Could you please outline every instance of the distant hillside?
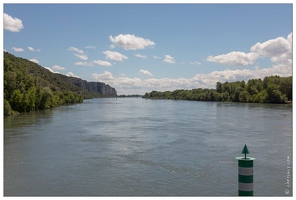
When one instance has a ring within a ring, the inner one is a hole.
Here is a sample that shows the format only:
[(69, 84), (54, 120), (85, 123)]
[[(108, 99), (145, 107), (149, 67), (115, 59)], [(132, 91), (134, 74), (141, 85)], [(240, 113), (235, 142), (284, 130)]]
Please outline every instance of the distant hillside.
[(20, 58), (4, 51), (4, 116), (12, 115), (14, 111), (21, 112), (28, 112), (28, 111), (44, 109), (60, 105), (74, 103), (78, 103), (82, 102), (84, 98), (104, 97), (117, 96), (116, 90), (110, 86), (100, 82), (88, 82), (79, 78), (69, 77), (61, 74), (53, 73), (39, 65), (26, 59)]

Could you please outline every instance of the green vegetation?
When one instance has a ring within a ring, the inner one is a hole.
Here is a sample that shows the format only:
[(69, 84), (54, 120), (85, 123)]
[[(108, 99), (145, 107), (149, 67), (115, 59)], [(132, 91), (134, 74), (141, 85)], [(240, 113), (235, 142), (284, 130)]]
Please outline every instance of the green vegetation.
[(206, 101), (222, 101), (239, 102), (262, 103), (287, 103), (292, 101), (292, 76), (288, 77), (270, 76), (263, 79), (252, 79), (247, 82), (247, 84), (243, 81), (231, 82), (227, 82), (223, 83), (217, 82), (216, 89), (203, 89), (201, 88), (189, 90), (176, 90), (172, 92), (170, 91), (163, 92), (153, 91), (144, 95), (143, 98), (158, 99), (181, 99), (185, 100)]
[[(53, 84), (52, 83), (59, 80), (52, 80), (51, 83), (41, 77), (49, 76), (55, 79), (55, 76), (50, 76), (52, 73), (45, 69), (38, 66), (34, 63), (27, 60), (15, 57), (5, 51), (4, 56), (4, 116), (8, 116), (14, 114), (18, 112), (26, 112), (50, 108), (61, 105), (75, 103), (81, 103), (83, 99), (82, 95), (78, 94), (74, 87), (69, 84), (62, 82), (62, 87), (60, 88)], [(30, 74), (29, 72), (33, 73), (34, 75)]]
[(53, 73), (37, 64), (26, 59), (20, 58), (6, 52), (4, 52), (4, 116), (7, 116), (15, 114), (19, 112), (28, 112), (36, 110), (40, 110), (50, 108), (61, 105), (83, 102), (83, 98), (90, 98), (106, 96), (101, 94), (97, 91), (90, 91), (74, 84), (73, 82), (77, 80), (83, 83), (83, 80), (66, 76), (61, 74)]

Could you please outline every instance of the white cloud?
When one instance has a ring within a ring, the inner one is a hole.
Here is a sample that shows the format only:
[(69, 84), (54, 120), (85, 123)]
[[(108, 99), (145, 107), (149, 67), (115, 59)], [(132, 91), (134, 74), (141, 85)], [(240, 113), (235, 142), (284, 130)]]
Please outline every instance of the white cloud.
[(173, 64), (176, 62), (174, 58), (173, 57), (169, 55), (165, 55), (165, 59), (162, 61)]
[(88, 62), (75, 62), (75, 65), (84, 66), (93, 66), (93, 64)]
[(201, 65), (201, 63), (199, 62), (190, 62), (191, 65), (197, 64), (195, 65)]
[(88, 60), (88, 56), (84, 54), (84, 51), (79, 49), (75, 47), (71, 47), (67, 50), (77, 52), (73, 54), (75, 55), (75, 56), (83, 60)]
[(4, 29), (12, 32), (18, 32), (25, 27), (23, 25), (22, 23), (22, 20), (18, 19), (19, 18), (14, 18), (11, 16), (5, 13), (4, 12), (3, 21), (3, 25)]
[(256, 68), (253, 70), (248, 69), (238, 70), (240, 69), (232, 70), (228, 69), (221, 71), (214, 71), (210, 73), (206, 74), (197, 74), (191, 78), (176, 78), (178, 79), (162, 78), (158, 79), (152, 78), (143, 80), (139, 78), (130, 78), (123, 75), (117, 78), (113, 76), (110, 72), (106, 71), (101, 74), (93, 74), (93, 78), (97, 81), (103, 82), (110, 85), (115, 88), (119, 94), (144, 94), (153, 90), (160, 91), (172, 91), (178, 89), (208, 88), (215, 88), (215, 86), (218, 81), (223, 83), (227, 81), (229, 82), (245, 80), (246, 82), (250, 79), (256, 79), (260, 78), (262, 79), (267, 76), (278, 75), (284, 77), (292, 75), (292, 67), (288, 67), (280, 64), (281, 65), (275, 65), (270, 68), (264, 68), (260, 69)]
[(106, 52), (102, 52), (106, 55), (106, 59), (114, 60), (118, 61), (122, 61), (123, 59), (127, 59), (129, 58), (123, 55), (118, 52), (112, 51), (104, 51)]
[(242, 52), (229, 52), (231, 53), (214, 56), (209, 56), (207, 57), (207, 61), (213, 62), (225, 65), (229, 65), (238, 67), (241, 66), (252, 65), (254, 62), (258, 57), (258, 55), (254, 53), (247, 53), (249, 54)]
[(54, 70), (59, 70), (57, 71), (61, 70), (65, 70), (65, 68), (63, 67), (57, 66), (59, 65), (55, 65), (51, 68)]
[(71, 72), (68, 72), (66, 75), (66, 76), (71, 77), (72, 77), (81, 78), (75, 75)]
[(74, 51), (80, 54), (84, 54), (84, 51), (79, 49), (75, 47), (71, 47), (67, 50)]
[(147, 59), (147, 56), (146, 55), (142, 55), (138, 53), (134, 55), (137, 57)]
[(40, 52), (42, 50), (38, 49), (36, 50), (32, 47), (28, 47), (29, 50), (32, 51)]
[(125, 35), (121, 34), (117, 36), (113, 38), (113, 37), (111, 34), (109, 37), (110, 41), (120, 47), (121, 47), (126, 50), (131, 50), (144, 49), (149, 46), (153, 46), (152, 47), (156, 44), (154, 42), (149, 40), (150, 39), (146, 39), (133, 35), (127, 34)]
[(23, 52), (25, 50), (23, 48), (19, 48), (13, 47), (12, 49), (16, 52)]
[(75, 56), (83, 60), (88, 60), (88, 56), (86, 55), (80, 54), (76, 54), (74, 53)]
[(259, 66), (255, 66), (254, 69), (259, 70), (261, 68)]
[(162, 57), (154, 56), (152, 57), (155, 59), (160, 59)]
[(253, 46), (249, 49), (253, 52), (257, 53), (261, 57), (270, 57), (270, 58), (272, 62), (281, 63), (289, 65), (293, 64), (292, 63), (292, 33), (290, 33), (287, 37), (287, 39), (286, 39), (282, 37), (277, 37), (279, 38), (269, 40), (263, 43), (257, 43)]
[(282, 37), (278, 37), (278, 38), (266, 41), (267, 42), (261, 43), (257, 43), (253, 46), (252, 46), (250, 50), (253, 52), (257, 52), (259, 54), (264, 57), (271, 57), (276, 56), (287, 53), (291, 53), (292, 51), (292, 43), (289, 43), (292, 42), (291, 39), (290, 42), (288, 40)]
[(109, 62), (100, 60), (94, 60), (93, 62), (101, 66), (111, 66), (113, 65)]
[(115, 79), (109, 71), (104, 71), (103, 74), (92, 74), (95, 79), (100, 82), (104, 82), (104, 80), (106, 84), (107, 82), (109, 83), (113, 81), (114, 79), (115, 81)]
[(62, 73), (55, 71), (51, 68), (47, 67), (43, 67), (53, 73), (60, 74)]
[(258, 42), (250, 48), (250, 53), (240, 52), (231, 52), (227, 54), (224, 54), (216, 56), (208, 56), (207, 61), (213, 62), (226, 65), (230, 65), (238, 67), (241, 66), (253, 65), (258, 58), (264, 58), (268, 57), (271, 61), (275, 63), (287, 65), (287, 67), (292, 66), (292, 32), (286, 38), (282, 37), (275, 38), (277, 39), (272, 39), (262, 43)]
[(32, 47), (28, 47), (28, 48), (30, 51), (34, 51), (36, 50)]
[[(215, 71), (205, 74), (197, 74), (190, 78), (159, 78), (161, 79), (151, 78), (145, 79), (135, 77), (134, 79), (122, 74), (120, 77), (114, 77), (110, 72), (106, 71), (101, 74), (93, 74), (93, 78), (97, 81), (105, 82), (118, 90), (118, 94), (144, 94), (153, 90), (162, 91), (172, 91), (178, 89), (209, 88), (215, 88), (215, 86), (218, 81), (223, 83), (227, 81), (229, 82), (245, 80), (246, 82), (250, 79), (256, 79), (260, 78), (262, 79), (267, 76), (278, 75), (283, 77), (292, 76), (293, 72), (292, 61), (292, 33), (285, 38), (281, 37), (261, 43), (257, 43), (250, 48), (250, 52), (242, 52), (236, 51), (221, 55), (215, 56), (208, 56), (207, 61), (233, 66), (243, 66), (254, 65), (254, 68), (250, 69), (238, 69), (234, 70), (228, 69), (220, 71)], [(256, 65), (256, 60), (260, 58), (269, 58), (273, 63), (272, 67), (266, 68), (262, 68)], [(175, 59), (169, 55), (165, 55), (164, 61), (170, 63), (176, 63)], [(141, 69), (138, 73), (149, 76), (149, 71)], [(194, 64), (199, 65), (202, 63), (196, 62), (189, 62), (189, 64)], [(155, 59), (160, 57), (154, 56)]]
[(92, 49), (96, 49), (96, 47), (94, 46), (89, 45), (84, 48)]
[(29, 60), (35, 63), (39, 64), (39, 61), (38, 60), (33, 58), (34, 59), (31, 59)]
[(53, 71), (54, 70), (48, 67), (43, 67), (53, 73), (57, 73)]
[(106, 71), (102, 74), (93, 74), (93, 78), (97, 81), (104, 82), (117, 89), (118, 94), (145, 94), (145, 92), (149, 92), (153, 90), (161, 91), (172, 90), (170, 91), (180, 88), (187, 88), (194, 87), (198, 86), (193, 79), (187, 79), (183, 78), (175, 79), (164, 78), (158, 79), (152, 78), (144, 80), (143, 80), (139, 78), (131, 78), (124, 76), (122, 76), (118, 78), (113, 77), (113, 76), (110, 72)]
[(146, 70), (141, 69), (139, 72), (142, 74), (149, 76), (153, 76), (153, 74)]

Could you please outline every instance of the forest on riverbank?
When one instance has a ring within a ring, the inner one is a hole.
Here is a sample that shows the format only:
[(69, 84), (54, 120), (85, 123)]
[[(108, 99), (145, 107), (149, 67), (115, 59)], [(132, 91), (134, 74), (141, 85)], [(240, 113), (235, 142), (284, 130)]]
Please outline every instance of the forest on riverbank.
[(270, 76), (263, 79), (251, 79), (246, 83), (245, 81), (227, 82), (223, 83), (219, 82), (216, 83), (216, 89), (205, 89), (201, 88), (188, 90), (181, 89), (173, 91), (164, 91), (166, 92), (153, 91), (144, 95), (143, 98), (156, 99), (180, 99), (184, 100), (205, 101), (239, 102), (260, 103), (288, 103), (292, 101), (292, 76), (288, 77)]
[[(7, 52), (4, 52), (4, 97), (4, 116), (7, 116), (19, 113), (46, 109), (67, 104), (79, 103), (83, 102), (83, 99), (88, 98), (116, 96), (116, 92), (114, 88), (99, 82), (87, 82), (79, 78), (71, 77), (61, 74), (51, 72), (47, 69), (35, 63), (23, 58), (17, 57)], [(109, 90), (113, 93), (108, 94)]]

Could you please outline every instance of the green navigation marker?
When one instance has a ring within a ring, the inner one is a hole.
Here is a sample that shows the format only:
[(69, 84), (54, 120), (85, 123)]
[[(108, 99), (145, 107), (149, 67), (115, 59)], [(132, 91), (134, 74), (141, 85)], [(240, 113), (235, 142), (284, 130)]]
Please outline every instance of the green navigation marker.
[(246, 154), (249, 154), (249, 151), (246, 145), (246, 143), (241, 153), (244, 154), (245, 154), (245, 160), (246, 158)]
[(249, 151), (246, 145), (245, 145), (241, 153), (245, 155), (244, 157), (236, 157), (236, 158), (238, 161), (238, 195), (241, 196), (253, 196), (253, 161), (256, 159), (252, 157), (246, 157), (246, 153), (247, 154), (249, 154)]

